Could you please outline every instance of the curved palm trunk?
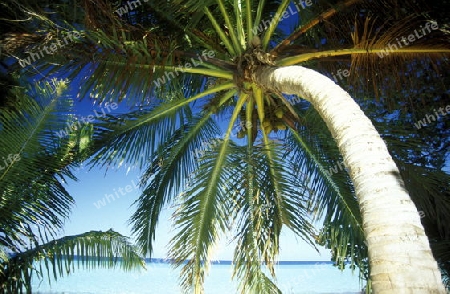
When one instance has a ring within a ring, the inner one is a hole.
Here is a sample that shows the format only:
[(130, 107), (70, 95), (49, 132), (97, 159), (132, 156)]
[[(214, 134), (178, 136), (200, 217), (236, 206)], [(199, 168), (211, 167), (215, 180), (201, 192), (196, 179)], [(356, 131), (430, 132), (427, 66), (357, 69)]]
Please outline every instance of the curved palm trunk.
[(390, 155), (384, 142), (372, 124), (349, 94), (328, 78), (315, 71), (299, 66), (280, 67), (259, 67), (253, 74), (254, 81), (267, 88), (289, 94), (295, 94), (309, 101), (323, 118), (336, 141), (353, 182), (363, 219), (363, 227), (368, 246), (371, 270), (372, 287), (375, 293), (445, 293), (437, 263), (434, 259), (417, 210), (404, 187), (399, 171)]

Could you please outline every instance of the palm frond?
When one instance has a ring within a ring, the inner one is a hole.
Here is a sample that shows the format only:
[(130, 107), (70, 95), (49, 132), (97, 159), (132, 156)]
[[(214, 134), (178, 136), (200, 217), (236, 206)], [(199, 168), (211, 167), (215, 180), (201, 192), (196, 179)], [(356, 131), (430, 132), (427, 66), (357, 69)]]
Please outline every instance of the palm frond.
[[(335, 5), (334, 1), (324, 1), (322, 3), (309, 7), (316, 12), (311, 20), (303, 18), (292, 35), (285, 40), (276, 50), (278, 65), (307, 64), (329, 76), (333, 75), (337, 83), (350, 86), (356, 96), (386, 96), (390, 106), (396, 103), (390, 97), (394, 96), (401, 90), (409, 94), (401, 96), (415, 95), (421, 84), (421, 78), (411, 74), (412, 70), (419, 73), (426, 72), (434, 72), (432, 81), (440, 84), (440, 88), (445, 89), (441, 81), (444, 74), (439, 69), (448, 62), (450, 40), (445, 22), (441, 18), (435, 19), (431, 18), (426, 4), (409, 2), (400, 8), (395, 1), (372, 2), (368, 1), (346, 1), (340, 5)], [(348, 71), (344, 78), (339, 75), (344, 69)], [(330, 8), (320, 17), (315, 19), (325, 8)], [(341, 79), (336, 79), (335, 74)], [(405, 90), (404, 84), (408, 85)]]
[[(127, 162), (133, 165), (138, 165), (142, 167), (147, 160), (152, 158), (152, 154), (158, 150), (158, 145), (167, 140), (172, 136), (179, 126), (185, 123), (187, 118), (191, 116), (191, 111), (188, 105), (197, 100), (219, 92), (225, 90), (234, 88), (233, 83), (220, 84), (204, 91), (199, 94), (186, 98), (179, 91), (173, 96), (160, 103), (155, 103), (146, 109), (136, 111), (118, 116), (110, 116), (105, 119), (103, 123), (98, 125), (98, 129), (94, 135), (95, 146), (91, 149), (95, 154), (92, 163), (103, 165), (108, 164), (116, 164), (120, 166), (123, 162)], [(141, 144), (141, 142), (151, 142), (148, 144)]]
[[(244, 160), (240, 157), (238, 161), (244, 161), (245, 167), (242, 168), (242, 175), (238, 177), (246, 180), (237, 182), (243, 184), (235, 189), (240, 192), (234, 194), (241, 197), (235, 197), (236, 209), (240, 210), (241, 219), (237, 222), (237, 236), (238, 240), (233, 259), (234, 267), (233, 276), (238, 276), (240, 283), (240, 291), (243, 293), (279, 293), (280, 291), (276, 286), (265, 274), (262, 270), (263, 261), (269, 259), (269, 267), (276, 257), (271, 255), (278, 250), (276, 242), (270, 242), (276, 235), (270, 232), (270, 226), (263, 225), (267, 211), (269, 211), (266, 200), (260, 204), (260, 193), (258, 180), (255, 176), (255, 171), (258, 161), (254, 156), (254, 149), (252, 144), (247, 144)], [(270, 244), (271, 250), (260, 252), (266, 248), (266, 244)]]
[(70, 145), (70, 139), (59, 139), (52, 130), (63, 128), (67, 118), (56, 114), (67, 111), (70, 107), (61, 92), (61, 85), (54, 89), (49, 85), (36, 85), (36, 90), (16, 88), (11, 94), (14, 98), (15, 103), (14, 107), (0, 108), (0, 120), (2, 143), (0, 150), (1, 157), (8, 160), (2, 166), (0, 173), (0, 197), (1, 201), (0, 212), (0, 220), (2, 224), (0, 238), (1, 245), (20, 250), (17, 244), (22, 244), (21, 237), (33, 235), (24, 225), (38, 222), (46, 225), (50, 232), (62, 227), (63, 223), (61, 219), (67, 216), (73, 203), (73, 199), (60, 182), (65, 176), (75, 179), (67, 167), (76, 157), (76, 144)]
[(143, 254), (151, 256), (153, 247), (153, 241), (155, 237), (155, 229), (157, 225), (160, 213), (164, 207), (168, 204), (189, 185), (189, 179), (196, 168), (201, 150), (205, 142), (211, 141), (214, 136), (219, 134), (219, 130), (212, 119), (207, 115), (196, 118), (179, 128), (169, 140), (159, 146), (159, 150), (154, 157), (149, 166), (142, 176), (141, 184), (144, 188), (142, 195), (136, 202), (136, 211), (132, 216), (130, 220), (139, 244), (143, 251)]
[(218, 141), (212, 149), (201, 161), (198, 169), (194, 175), (196, 181), (182, 197), (182, 203), (175, 213), (175, 226), (179, 231), (172, 240), (170, 246), (172, 250), (170, 255), (176, 266), (184, 265), (181, 271), (181, 284), (184, 291), (194, 290), (195, 293), (201, 293), (203, 286), (204, 276), (208, 268), (208, 262), (213, 245), (218, 239), (219, 234), (228, 227), (227, 211), (231, 206), (230, 199), (224, 188), (230, 185), (229, 181), (232, 179), (233, 170), (226, 168), (230, 151), (229, 146), (233, 145), (230, 136), (235, 122), (246, 99), (240, 98), (237, 102), (226, 132), (222, 139)]
[(11, 293), (22, 293), (24, 288), (31, 292), (31, 276), (36, 274), (40, 279), (46, 274), (50, 282), (53, 277), (56, 281), (60, 277), (75, 271), (75, 262), (80, 268), (80, 264), (86, 268), (95, 268), (99, 267), (112, 268), (118, 266), (127, 271), (137, 269), (145, 268), (145, 263), (138, 253), (136, 248), (130, 244), (127, 238), (112, 230), (106, 232), (94, 231), (72, 236), (68, 236), (42, 244), (38, 244), (32, 249), (12, 255), (8, 260), (1, 260), (0, 283), (0, 288)]
[[(80, 88), (79, 97), (88, 96), (102, 101), (108, 96), (110, 101), (120, 101), (126, 97), (130, 104), (144, 104), (149, 102), (156, 93), (174, 88), (185, 79), (184, 72), (192, 72), (199, 71), (202, 67), (205, 71), (209, 70), (203, 66), (208, 58), (200, 55), (195, 55), (194, 51), (190, 56), (184, 55), (184, 51), (177, 50), (177, 44), (173, 41), (161, 39), (151, 30), (142, 32), (141, 38), (137, 39), (127, 34), (116, 32), (111, 36), (101, 31), (84, 33), (82, 41), (85, 45), (96, 44), (93, 49), (87, 50), (82, 47), (73, 53), (80, 55), (72, 57), (72, 59), (79, 59), (75, 69), (71, 63), (55, 69), (62, 70), (68, 70), (72, 73), (70, 78), (78, 77), (87, 82)], [(195, 87), (200, 87), (203, 78), (191, 76), (191, 84)], [(99, 79), (104, 80), (104, 83), (95, 83)], [(190, 60), (194, 54), (196, 63)], [(41, 71), (47, 69), (43, 67)]]
[(419, 210), (423, 213), (424, 221), (434, 223), (434, 227), (436, 231), (432, 235), (438, 235), (442, 238), (450, 239), (450, 230), (447, 225), (450, 220), (448, 214), (450, 211), (450, 191), (448, 187), (445, 183), (449, 182), (450, 176), (442, 171), (438, 171), (427, 168), (421, 167), (403, 162), (396, 162), (399, 166), (401, 175), (405, 180), (406, 188), (410, 191), (410, 195)]
[(196, 292), (201, 291), (203, 286), (204, 276), (208, 268), (208, 262), (211, 252), (213, 244), (217, 242), (219, 233), (224, 231), (227, 226), (227, 209), (230, 207), (228, 195), (223, 192), (219, 187), (226, 185), (229, 180), (231, 174), (223, 169), (218, 171), (214, 174), (210, 171), (219, 166), (223, 167), (227, 163), (226, 158), (228, 149), (224, 147), (224, 143), (222, 142), (217, 146), (224, 150), (220, 154), (219, 160), (208, 159), (205, 157), (199, 167), (199, 172), (194, 174), (195, 182), (182, 196), (183, 202), (174, 215), (176, 229), (179, 231), (170, 244), (171, 249), (170, 257), (174, 260), (175, 265), (179, 266), (185, 263), (181, 271), (181, 283), (184, 290), (187, 291), (192, 288)]
[[(236, 147), (233, 153), (235, 158), (234, 171), (237, 179), (233, 199), (235, 203), (236, 216), (237, 220), (235, 237), (237, 244), (233, 260), (235, 266), (233, 275), (238, 277), (240, 282), (240, 290), (244, 293), (280, 293), (275, 283), (275, 265), (277, 261), (279, 246), (279, 237), (283, 226), (288, 227), (304, 240), (310, 244), (314, 232), (312, 227), (309, 223), (304, 187), (295, 185), (292, 180), (296, 175), (278, 165), (282, 160), (274, 156), (275, 163), (270, 161), (266, 149), (272, 148), (271, 154), (280, 153), (279, 146), (273, 144), (269, 146), (258, 146)], [(277, 199), (276, 189), (280, 189), (282, 196)], [(283, 171), (279, 173), (273, 172), (274, 168)], [(267, 269), (271, 277), (267, 276), (264, 269)]]
[[(202, 51), (198, 48), (188, 47), (180, 38), (176, 39), (159, 34), (156, 26), (143, 29), (132, 28), (116, 25), (106, 30), (89, 30), (79, 31), (77, 27), (66, 24), (61, 28), (44, 16), (35, 13), (30, 18), (30, 22), (36, 18), (45, 20), (47, 35), (42, 41), (38, 42), (16, 54), (15, 58), (25, 64), (31, 64), (27, 67), (33, 72), (40, 73), (67, 75), (69, 79), (81, 79), (83, 82), (78, 95), (82, 98), (89, 96), (103, 102), (107, 96), (109, 101), (120, 101), (126, 97), (130, 104), (143, 103), (150, 101), (153, 96), (172, 89), (185, 82), (188, 77), (193, 88), (199, 88), (205, 80), (198, 73), (229, 79), (233, 77), (227, 69), (211, 69), (215, 63), (228, 66), (210, 55), (211, 52)], [(75, 31), (79, 37), (70, 37), (70, 43), (64, 46), (70, 46), (69, 53), (57, 46), (59, 50), (47, 55), (42, 53), (42, 47), (58, 44), (67, 35), (72, 35)], [(30, 57), (40, 53), (41, 57), (36, 60)], [(95, 82), (100, 79), (104, 80), (103, 84)], [(181, 42), (183, 49), (179, 50)]]
[[(333, 5), (327, 10), (323, 12), (318, 16), (316, 16), (304, 24), (298, 25), (296, 28), (292, 29), (290, 35), (286, 37), (280, 42), (271, 50), (271, 54), (275, 55), (279, 52), (283, 52), (287, 48), (289, 48), (291, 43), (307, 32), (312, 28), (322, 22), (332, 17), (336, 14), (348, 7), (352, 6), (359, 2), (363, 2), (360, 0), (347, 0), (337, 5)], [(301, 8), (297, 5), (296, 10), (296, 14), (298, 14), (298, 17), (304, 19), (308, 19), (308, 17)]]

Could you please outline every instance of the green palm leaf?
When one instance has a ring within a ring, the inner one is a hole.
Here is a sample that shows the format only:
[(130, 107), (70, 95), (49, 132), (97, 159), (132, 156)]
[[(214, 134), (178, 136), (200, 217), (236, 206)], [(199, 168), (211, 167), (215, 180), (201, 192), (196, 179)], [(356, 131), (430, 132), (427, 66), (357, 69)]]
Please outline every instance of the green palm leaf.
[[(199, 99), (226, 89), (230, 89), (234, 86), (229, 83), (225, 83), (212, 88), (186, 99), (179, 94), (166, 102), (154, 105), (146, 110), (138, 110), (131, 113), (115, 117), (111, 116), (105, 119), (103, 123), (99, 125), (98, 130), (94, 135), (96, 144), (92, 151), (96, 153), (92, 162), (103, 165), (114, 163), (120, 165), (124, 162), (141, 166), (159, 149), (158, 143), (167, 141), (177, 129), (177, 125), (182, 124), (191, 116), (188, 105), (193, 102)], [(153, 144), (143, 144), (143, 142), (153, 142)]]
[(144, 188), (142, 196), (136, 202), (136, 211), (130, 219), (130, 223), (133, 224), (133, 230), (143, 251), (144, 255), (151, 255), (153, 247), (152, 242), (155, 237), (155, 230), (161, 210), (167, 205), (180, 193), (184, 190), (189, 183), (188, 179), (191, 177), (191, 173), (195, 172), (197, 165), (196, 157), (204, 142), (209, 142), (214, 135), (218, 135), (219, 131), (213, 120), (206, 116), (195, 119), (179, 128), (169, 140), (164, 144), (160, 145), (160, 152), (157, 153), (142, 177), (142, 184)]
[[(234, 152), (235, 162), (234, 166), (236, 182), (235, 192), (231, 194), (235, 203), (236, 233), (237, 244), (233, 261), (235, 266), (234, 275), (238, 277), (240, 282), (240, 288), (243, 293), (276, 293), (281, 292), (274, 283), (275, 273), (274, 265), (279, 252), (279, 238), (283, 225), (292, 230), (299, 236), (310, 244), (314, 232), (312, 227), (309, 223), (307, 208), (307, 199), (305, 193), (306, 187), (292, 185), (292, 178), (298, 175), (282, 167), (280, 158), (276, 157), (279, 161), (275, 163), (270, 161), (267, 155), (267, 149), (271, 149), (272, 154), (282, 151), (275, 145), (262, 147), (255, 147), (251, 146), (235, 148)], [(277, 199), (276, 191), (277, 187), (282, 193), (281, 197)], [(270, 169), (275, 167), (282, 173), (274, 173)], [(264, 268), (270, 273), (271, 278), (267, 277)]]
[(65, 176), (75, 178), (66, 167), (74, 160), (77, 152), (72, 148), (63, 148), (59, 146), (67, 144), (67, 139), (60, 140), (52, 131), (64, 127), (65, 117), (55, 115), (61, 111), (66, 110), (68, 106), (60, 102), (61, 96), (60, 90), (56, 90), (50, 86), (38, 86), (36, 91), (16, 89), (12, 94), (16, 107), (0, 109), (0, 119), (2, 142), (0, 153), (2, 158), (14, 158), (0, 172), (0, 212), (1, 231), (0, 244), (11, 248), (16, 246), (16, 242), (20, 243), (20, 235), (28, 236), (30, 232), (24, 228), (24, 224), (31, 223), (41, 223), (46, 225), (50, 232), (63, 226), (63, 222), (59, 219), (67, 216), (74, 201), (61, 184), (59, 179)]
[(75, 271), (75, 264), (88, 268), (96, 268), (100, 267), (111, 268), (118, 266), (125, 270), (130, 270), (144, 268), (145, 263), (138, 253), (136, 248), (130, 244), (127, 238), (112, 230), (106, 232), (94, 231), (84, 233), (79, 235), (69, 236), (54, 240), (44, 244), (38, 244), (34, 247), (28, 250), (13, 255), (6, 259), (1, 259), (0, 284), (1, 288), (12, 293), (22, 292), (24, 287), (31, 294), (31, 276), (36, 273), (38, 278), (43, 278), (45, 268), (50, 283), (52, 275), (55, 280), (74, 271)]
[(224, 136), (213, 149), (216, 156), (205, 156), (194, 176), (196, 181), (183, 197), (183, 202), (175, 214), (175, 225), (180, 231), (171, 242), (171, 257), (177, 266), (187, 262), (181, 271), (181, 283), (184, 290), (188, 291), (192, 288), (197, 294), (202, 291), (204, 276), (208, 268), (208, 260), (211, 253), (212, 246), (218, 239), (219, 234), (227, 228), (227, 211), (230, 206), (230, 200), (222, 187), (227, 187), (233, 171), (225, 168), (230, 150), (228, 146), (232, 143), (230, 136), (235, 122), (245, 100), (240, 98), (237, 103), (226, 132)]

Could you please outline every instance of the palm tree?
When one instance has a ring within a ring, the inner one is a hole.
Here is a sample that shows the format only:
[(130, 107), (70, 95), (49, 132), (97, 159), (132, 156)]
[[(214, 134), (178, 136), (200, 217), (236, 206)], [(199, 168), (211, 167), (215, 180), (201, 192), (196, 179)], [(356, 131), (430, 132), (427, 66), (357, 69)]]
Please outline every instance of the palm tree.
[[(448, 130), (445, 126), (446, 120), (442, 120), (442, 126), (430, 128), (419, 133), (414, 124), (417, 120), (408, 112), (400, 112), (401, 107), (395, 107), (396, 111), (389, 110), (374, 101), (357, 101), (362, 105), (387, 144), (405, 182), (406, 187), (414, 203), (417, 207), (434, 255), (438, 262), (444, 278), (448, 275), (448, 259), (447, 255), (449, 230), (445, 225), (448, 221), (450, 206), (447, 183), (449, 182), (449, 175), (441, 171), (444, 163), (449, 151), (442, 151), (449, 142)], [(339, 194), (321, 189), (319, 194), (311, 201), (313, 205), (318, 206), (317, 211), (323, 211), (325, 215), (319, 214), (315, 216), (320, 220), (324, 219), (324, 225), (319, 236), (319, 243), (325, 246), (331, 250), (333, 259), (340, 268), (344, 268), (347, 260), (351, 261), (350, 267), (358, 266), (363, 279), (368, 280), (366, 290), (370, 290), (369, 268), (367, 262), (367, 242), (353, 236), (340, 228), (347, 227), (354, 234), (359, 232), (349, 220), (352, 216), (359, 221), (356, 226), (361, 225), (361, 216), (354, 199), (349, 197), (342, 201)], [(325, 135), (326, 126), (315, 111), (309, 110), (302, 113), (302, 117), (306, 117), (307, 124), (299, 130), (309, 148), (313, 149), (315, 144), (326, 150), (318, 153), (326, 153), (336, 159), (333, 165), (327, 169), (327, 175), (333, 179), (342, 195), (348, 194), (351, 189), (350, 181), (342, 163), (337, 148), (331, 148), (327, 145), (331, 138)], [(298, 154), (297, 162), (301, 162), (301, 157), (308, 156), (293, 144), (289, 144), (289, 148), (297, 148), (292, 151)], [(327, 156), (322, 156), (316, 159), (322, 166), (326, 166)], [(319, 138), (313, 135), (318, 133), (323, 135)], [(392, 128), (393, 125), (401, 126), (401, 128)], [(422, 81), (425, 90), (426, 81)]]
[[(145, 168), (142, 184), (144, 192), (137, 202), (137, 209), (131, 220), (144, 253), (151, 255), (155, 229), (161, 209), (172, 203), (178, 204), (174, 218), (178, 232), (171, 244), (171, 256), (176, 266), (182, 266), (181, 281), (184, 290), (199, 293), (215, 243), (224, 232), (233, 228), (237, 246), (235, 253), (235, 273), (241, 280), (242, 292), (274, 293), (280, 290), (261, 268), (262, 262), (274, 278), (274, 261), (278, 253), (280, 229), (285, 225), (310, 243), (313, 231), (308, 219), (308, 208), (327, 209), (310, 203), (315, 197), (314, 181), (344, 198), (339, 188), (321, 165), (312, 172), (293, 168), (295, 155), (282, 158), (282, 148), (273, 138), (285, 132), (293, 137), (296, 146), (304, 150), (308, 157), (299, 167), (321, 163), (314, 149), (309, 149), (299, 131), (306, 121), (285, 95), (292, 94), (309, 102), (326, 124), (340, 151), (352, 182), (356, 200), (347, 212), (360, 208), (361, 221), (356, 214), (349, 213), (348, 222), (352, 227), (347, 236), (353, 240), (367, 239), (373, 289), (377, 293), (398, 293), (424, 290), (430, 293), (444, 293), (438, 268), (433, 257), (416, 208), (406, 190), (398, 169), (379, 134), (349, 94), (324, 75), (298, 64), (308, 65), (331, 75), (346, 66), (351, 66), (347, 76), (353, 80), (351, 91), (355, 95), (381, 97), (386, 105), (392, 103), (389, 99), (405, 81), (414, 88), (416, 76), (412, 75), (412, 65), (420, 74), (430, 62), (437, 68), (444, 66), (449, 49), (445, 23), (434, 22), (424, 9), (425, 3), (413, 2), (399, 8), (396, 1), (371, 2), (359, 0), (310, 2), (305, 0), (300, 6), (286, 1), (217, 1), (198, 2), (192, 1), (168, 1), (142, 4), (120, 18), (111, 4), (103, 1), (94, 4), (83, 2), (85, 30), (80, 38), (72, 42), (68, 51), (38, 61), (31, 66), (43, 72), (69, 71), (71, 78), (81, 76), (85, 78), (79, 94), (82, 98), (88, 93), (100, 101), (127, 99), (137, 110), (121, 116), (109, 118), (97, 127), (94, 137), (98, 141), (92, 148), (97, 164), (123, 163), (137, 164)], [(68, 26), (54, 30), (53, 22), (42, 13), (39, 18), (49, 40), (62, 37), (61, 33), (75, 29)], [(80, 10), (67, 14), (67, 6), (61, 5), (66, 18), (79, 22)], [(27, 51), (21, 51), (13, 56), (25, 58)], [(286, 33), (282, 25), (295, 27)], [(410, 99), (406, 90), (400, 99)], [(226, 125), (217, 125), (218, 120), (227, 121)], [(23, 15), (36, 15), (24, 9)]]
[(54, 80), (52, 84), (38, 85), (34, 88), (25, 89), (17, 84), (7, 91), (6, 100), (0, 108), (1, 143), (0, 154), (2, 161), (0, 168), (0, 293), (31, 293), (31, 276), (44, 277), (43, 268), (47, 271), (50, 280), (50, 269), (55, 279), (75, 270), (74, 265), (76, 260), (84, 266), (97, 267), (113, 267), (119, 265), (126, 270), (137, 269), (144, 265), (143, 260), (127, 238), (112, 230), (105, 232), (91, 231), (80, 235), (56, 238), (70, 212), (74, 200), (64, 188), (64, 179), (76, 179), (71, 171), (76, 164), (86, 145), (86, 130), (73, 130), (67, 138), (58, 139), (51, 129), (64, 127), (68, 117), (59, 114), (66, 113), (70, 107), (70, 100), (63, 93), (66, 84)]

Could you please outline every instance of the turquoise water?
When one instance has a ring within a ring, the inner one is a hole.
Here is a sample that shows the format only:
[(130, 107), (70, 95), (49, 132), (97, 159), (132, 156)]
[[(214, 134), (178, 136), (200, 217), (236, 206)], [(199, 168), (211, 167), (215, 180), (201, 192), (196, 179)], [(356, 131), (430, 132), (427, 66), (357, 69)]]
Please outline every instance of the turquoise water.
[[(137, 293), (152, 293), (165, 294), (180, 293), (178, 286), (178, 270), (174, 270), (166, 263), (147, 263), (147, 271), (137, 272), (126, 272), (116, 269), (77, 270), (72, 274), (53, 282), (50, 286), (47, 280), (42, 281), (34, 280), (34, 293), (47, 294), (89, 294), (118, 293), (130, 294)], [(358, 292), (361, 288), (356, 271), (352, 276), (351, 270), (340, 271), (327, 262), (310, 262), (306, 264), (277, 265), (277, 272), (278, 286), (285, 294), (340, 293), (353, 294)], [(232, 268), (230, 264), (213, 264), (210, 269), (210, 274), (206, 277), (205, 288), (205, 294), (226, 294), (237, 293), (237, 281), (231, 281)]]

